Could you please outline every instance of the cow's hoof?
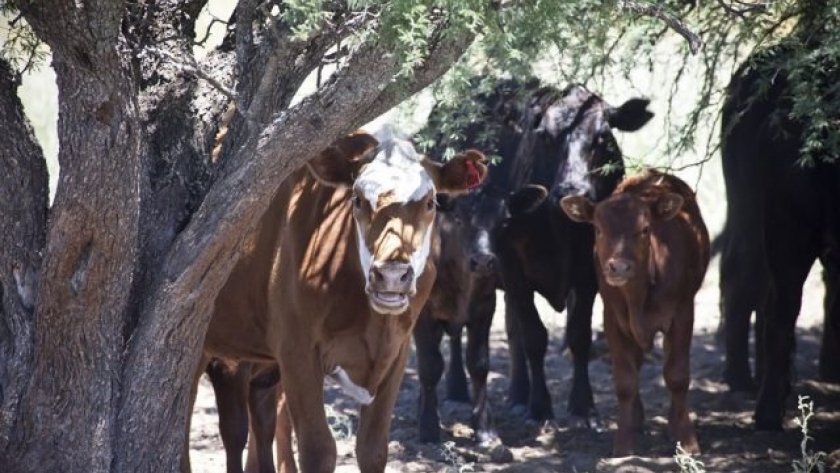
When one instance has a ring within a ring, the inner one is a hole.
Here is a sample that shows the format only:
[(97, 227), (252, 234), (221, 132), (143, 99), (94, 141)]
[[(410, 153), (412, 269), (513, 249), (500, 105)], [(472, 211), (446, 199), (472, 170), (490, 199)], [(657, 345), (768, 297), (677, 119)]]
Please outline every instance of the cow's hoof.
[(605, 432), (606, 427), (603, 421), (594, 409), (588, 416), (585, 416), (570, 414), (568, 418), (567, 424), (570, 429), (577, 430), (591, 430), (598, 433)]
[(436, 424), (435, 426), (427, 425), (425, 426), (421, 425), (418, 430), (418, 440), (422, 443), (440, 443), (441, 439), (440, 434), (440, 429)]

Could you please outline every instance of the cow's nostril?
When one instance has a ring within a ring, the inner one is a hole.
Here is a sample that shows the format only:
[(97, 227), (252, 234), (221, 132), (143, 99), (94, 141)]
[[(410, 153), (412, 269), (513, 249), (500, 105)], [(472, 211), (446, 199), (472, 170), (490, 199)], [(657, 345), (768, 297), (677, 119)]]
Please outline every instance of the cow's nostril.
[(411, 267), (410, 266), (400, 278), (401, 282), (405, 283), (410, 281), (413, 275), (413, 271)]

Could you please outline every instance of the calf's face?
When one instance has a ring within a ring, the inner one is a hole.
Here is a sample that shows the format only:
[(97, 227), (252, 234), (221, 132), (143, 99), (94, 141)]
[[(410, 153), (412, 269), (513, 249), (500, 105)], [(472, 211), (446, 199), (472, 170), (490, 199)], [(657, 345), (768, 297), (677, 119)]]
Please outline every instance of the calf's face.
[(616, 287), (623, 286), (640, 273), (646, 273), (650, 261), (651, 231), (656, 222), (671, 219), (678, 213), (684, 201), (680, 195), (672, 193), (662, 193), (649, 200), (629, 193), (621, 193), (613, 196), (602, 202), (595, 204), (584, 196), (566, 196), (561, 201), (561, 208), (574, 221), (591, 223), (595, 229), (595, 252), (600, 271), (606, 284)]
[(496, 269), (496, 256), (492, 246), (492, 233), (505, 217), (505, 207), (504, 194), (485, 188), (480, 191), (450, 199), (439, 198), (441, 214), (439, 218), (442, 243), (442, 257), (464, 262), (468, 271), (480, 275), (489, 275)]
[[(362, 271), (365, 276), (365, 291), (372, 309), (382, 314), (403, 314), (409, 307), (411, 300), (417, 293), (417, 280), (424, 272), (431, 249), (436, 207), (435, 202), (436, 192), (457, 192), (467, 190), (480, 184), (487, 172), (483, 154), (472, 149), (444, 164), (436, 163), (418, 155), (410, 143), (403, 140), (391, 139), (367, 148), (362, 155), (347, 154), (341, 151), (341, 140), (334, 146), (340, 155), (324, 159), (324, 153), (310, 162), (310, 168), (324, 181), (334, 184), (342, 183), (352, 188), (351, 204), (356, 233), (357, 250)], [(369, 135), (356, 134), (346, 139), (352, 141), (353, 137), (362, 136), (372, 139)]]

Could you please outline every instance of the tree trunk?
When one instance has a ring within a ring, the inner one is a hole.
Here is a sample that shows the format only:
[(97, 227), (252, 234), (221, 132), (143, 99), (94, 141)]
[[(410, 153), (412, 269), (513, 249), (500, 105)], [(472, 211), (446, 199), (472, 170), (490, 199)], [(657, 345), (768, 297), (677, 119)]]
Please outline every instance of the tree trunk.
[(254, 0), (242, 0), (225, 45), (198, 66), (222, 83), (234, 83), (238, 115), (230, 124), (222, 158), (214, 170), (210, 157), (219, 118), (230, 102), (227, 93), (197, 80), (177, 59), (189, 60), (195, 18), (205, 2), (164, 0), (136, 6), (108, 0), (89, 1), (41, 0), (22, 5), (21, 11), (38, 35), (51, 46), (59, 91), (60, 178), (55, 200), (46, 223), (46, 173), (42, 155), (26, 126), (10, 72), (0, 68), (0, 125), (15, 148), (6, 154), (6, 140), (0, 144), (0, 171), (13, 178), (0, 179), (0, 224), (13, 230), (0, 235), (0, 351), (0, 465), (8, 472), (158, 472), (178, 469), (188, 409), (189, 392), (214, 300), (238, 257), (240, 243), (257, 223), (282, 180), (316, 152), (440, 77), (468, 46), (472, 35), (451, 29), (445, 37), (446, 20), (438, 18), (426, 61), (416, 68), (411, 81), (393, 82), (401, 61), (380, 40), (368, 40), (352, 53), (328, 84), (290, 109), (291, 97), (328, 48), (348, 32), (326, 29), (301, 40), (258, 29)]

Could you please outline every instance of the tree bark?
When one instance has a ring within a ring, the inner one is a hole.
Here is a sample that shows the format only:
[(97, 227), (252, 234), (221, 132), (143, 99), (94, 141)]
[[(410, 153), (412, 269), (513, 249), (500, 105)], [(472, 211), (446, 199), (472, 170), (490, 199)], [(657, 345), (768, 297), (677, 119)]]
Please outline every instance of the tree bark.
[[(429, 56), (410, 80), (393, 83), (401, 61), (383, 43), (370, 40), (354, 51), (326, 85), (290, 109), (292, 95), (335, 39), (348, 32), (333, 29), (292, 41), (281, 27), (249, 30), (239, 22), (230, 29), (236, 48), (222, 48), (198, 66), (235, 90), (239, 109), (217, 170), (210, 161), (213, 138), (229, 98), (153, 48), (165, 46), (170, 55), (189, 58), (193, 22), (204, 1), (182, 2), (167, 0), (129, 6), (117, 1), (38, 0), (20, 5), (25, 18), (52, 49), (59, 90), (60, 181), (48, 224), (46, 220), (46, 170), (17, 106), (0, 76), (0, 113), (20, 115), (14, 120), (2, 120), (17, 127), (9, 136), (20, 136), (18, 153), (10, 155), (21, 179), (0, 181), (0, 197), (22, 193), (28, 206), (19, 207), (20, 218), (1, 206), (0, 223), (22, 221), (8, 237), (21, 251), (8, 251), (14, 244), (0, 246), (0, 288), (3, 296), (0, 350), (14, 355), (1, 361), (0, 464), (9, 472), (154, 472), (177, 471), (188, 411), (190, 386), (215, 298), (238, 258), (240, 243), (257, 224), (281, 181), (313, 154), (432, 82), (449, 68), (471, 42), (470, 35), (451, 31), (444, 41), (444, 21), (437, 23)], [(236, 11), (255, 25), (252, 2), (243, 2)], [(40, 286), (28, 282), (40, 270)], [(242, 71), (242, 64), (260, 65)]]
[(33, 312), (37, 290), (37, 274), (41, 264), (40, 250), (44, 247), (47, 212), (48, 184), (46, 165), (43, 154), (25, 117), (22, 105), (17, 96), (18, 84), (8, 63), (0, 58), (0, 137), (0, 201), (0, 306), (0, 361), (0, 413), (0, 453), (6, 449), (23, 391), (31, 376), (34, 352), (34, 323)]

